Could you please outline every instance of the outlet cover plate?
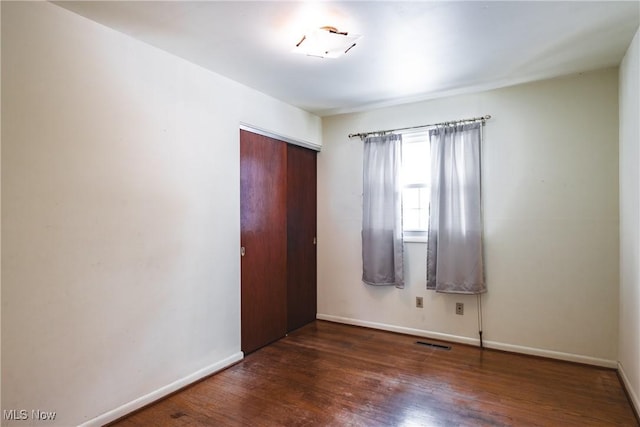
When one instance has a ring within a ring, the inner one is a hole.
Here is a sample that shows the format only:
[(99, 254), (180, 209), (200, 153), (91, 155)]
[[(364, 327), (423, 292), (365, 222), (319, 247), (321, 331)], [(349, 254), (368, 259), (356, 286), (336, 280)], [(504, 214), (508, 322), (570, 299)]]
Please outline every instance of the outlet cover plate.
[(463, 315), (464, 313), (464, 304), (462, 303), (456, 303), (456, 314), (459, 315)]

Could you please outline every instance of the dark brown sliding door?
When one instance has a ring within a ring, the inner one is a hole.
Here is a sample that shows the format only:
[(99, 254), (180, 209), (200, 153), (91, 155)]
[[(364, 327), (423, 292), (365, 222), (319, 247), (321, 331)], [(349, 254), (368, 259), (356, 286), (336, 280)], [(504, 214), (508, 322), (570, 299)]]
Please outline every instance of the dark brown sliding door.
[(288, 331), (296, 329), (316, 319), (317, 304), (316, 285), (316, 152), (308, 149), (290, 145), (287, 149), (287, 168), (288, 172), (287, 195), (287, 231), (288, 253), (287, 267), (288, 275), (287, 298), (287, 317)]
[(281, 141), (241, 130), (240, 143), (241, 209), (241, 245), (244, 249), (244, 255), (241, 259), (241, 349), (246, 354), (284, 336), (287, 330), (287, 145)]

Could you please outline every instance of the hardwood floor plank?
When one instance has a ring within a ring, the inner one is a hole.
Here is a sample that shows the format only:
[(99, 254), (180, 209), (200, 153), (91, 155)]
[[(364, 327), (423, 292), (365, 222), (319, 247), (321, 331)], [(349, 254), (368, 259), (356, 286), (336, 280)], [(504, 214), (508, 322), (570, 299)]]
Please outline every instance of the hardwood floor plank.
[(320, 321), (315, 321), (282, 339), (247, 356), (242, 362), (115, 423), (118, 426), (332, 426), (639, 426), (614, 370), (452, 344), (450, 351), (416, 344), (416, 337)]

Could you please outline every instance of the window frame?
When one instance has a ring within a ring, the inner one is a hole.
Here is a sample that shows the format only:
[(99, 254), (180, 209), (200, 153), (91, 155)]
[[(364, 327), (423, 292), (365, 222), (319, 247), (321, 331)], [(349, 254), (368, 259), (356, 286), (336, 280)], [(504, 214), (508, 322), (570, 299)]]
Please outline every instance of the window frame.
[[(402, 174), (403, 178), (406, 176), (404, 158), (406, 144), (427, 144), (427, 152), (430, 152), (429, 145), (429, 135), (428, 130), (421, 130), (419, 131), (402, 132), (403, 142), (403, 153)], [(425, 206), (420, 202), (420, 208), (425, 208), (427, 212), (427, 227), (423, 230), (409, 230), (405, 229), (404, 218), (404, 212), (405, 206), (403, 197), (403, 241), (410, 243), (426, 243), (428, 236), (428, 197)], [(402, 191), (409, 188), (422, 188), (427, 190), (428, 195), (430, 191), (430, 181), (420, 183), (418, 182), (402, 183)]]

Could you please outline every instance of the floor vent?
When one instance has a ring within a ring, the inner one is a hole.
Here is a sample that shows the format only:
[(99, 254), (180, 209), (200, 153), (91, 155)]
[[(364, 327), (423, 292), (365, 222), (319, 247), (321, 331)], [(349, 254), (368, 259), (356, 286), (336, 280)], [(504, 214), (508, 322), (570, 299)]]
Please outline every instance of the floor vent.
[(444, 350), (451, 350), (451, 346), (440, 344), (427, 342), (421, 341), (417, 341), (416, 344), (432, 347)]

